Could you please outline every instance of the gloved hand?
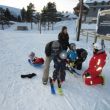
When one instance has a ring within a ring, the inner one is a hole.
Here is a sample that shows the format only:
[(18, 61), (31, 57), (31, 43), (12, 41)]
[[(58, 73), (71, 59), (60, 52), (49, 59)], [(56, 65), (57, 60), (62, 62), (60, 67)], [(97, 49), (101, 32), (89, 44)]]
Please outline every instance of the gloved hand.
[(86, 77), (90, 76), (90, 74), (88, 73), (86, 73), (85, 76)]
[(71, 62), (70, 65), (70, 67), (74, 67), (75, 66), (74, 62)]
[(62, 61), (59, 59), (56, 60), (60, 63)]

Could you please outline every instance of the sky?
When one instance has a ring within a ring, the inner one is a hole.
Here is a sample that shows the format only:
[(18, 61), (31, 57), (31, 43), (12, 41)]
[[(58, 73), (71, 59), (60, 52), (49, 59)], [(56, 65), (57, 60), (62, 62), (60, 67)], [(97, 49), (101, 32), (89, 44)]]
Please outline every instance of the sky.
[(0, 0), (0, 5), (4, 5), (18, 8), (22, 9), (23, 7), (27, 8), (26, 7), (30, 2), (33, 3), (34, 3), (35, 7), (35, 9), (39, 12), (43, 9), (44, 5), (45, 7), (48, 2), (55, 2), (57, 7), (57, 10), (60, 11), (66, 11), (73, 12), (73, 7), (77, 5), (75, 4), (77, 4), (79, 0)]

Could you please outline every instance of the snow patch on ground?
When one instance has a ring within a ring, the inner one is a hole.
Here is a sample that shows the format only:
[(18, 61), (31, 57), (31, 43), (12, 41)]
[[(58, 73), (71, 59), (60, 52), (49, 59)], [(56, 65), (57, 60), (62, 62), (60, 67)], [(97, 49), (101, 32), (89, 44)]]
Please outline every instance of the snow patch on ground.
[[(107, 62), (105, 68), (104, 66), (103, 74), (105, 77), (105, 85), (103, 86), (100, 85), (96, 86), (92, 86), (90, 87), (85, 85), (82, 79), (83, 78), (77, 78), (73, 76), (68, 72), (67, 71), (66, 80), (62, 86), (64, 92), (64, 96), (60, 96), (58, 95), (54, 96), (51, 94), (49, 85), (44, 86), (42, 83), (43, 65), (41, 68), (37, 68), (33, 67), (28, 63), (27, 59), (30, 52), (33, 51), (35, 52), (37, 56), (43, 57), (45, 58), (44, 50), (45, 46), (49, 41), (56, 40), (59, 32), (60, 32), (62, 26), (64, 25), (68, 27), (68, 29), (70, 37), (70, 42), (75, 42), (78, 48), (83, 48), (87, 49), (88, 53), (87, 61), (86, 59), (85, 63), (84, 61), (83, 68), (80, 72), (81, 74), (88, 68), (88, 64), (90, 59), (92, 56), (92, 44), (94, 40), (93, 38), (89, 38), (88, 44), (86, 41), (86, 37), (82, 36), (79, 42), (76, 42), (75, 27), (75, 22), (73, 21), (68, 21), (64, 22), (60, 22), (55, 25), (55, 30), (53, 31), (43, 31), (41, 35), (39, 32), (36, 28), (37, 28), (37, 25), (34, 25), (34, 29), (33, 30), (25, 31), (16, 31), (16, 26), (21, 24), (17, 23), (10, 28), (9, 28), (5, 30), (4, 31), (0, 30), (0, 104), (1, 110), (35, 110), (110, 110), (110, 96), (109, 98), (110, 90), (110, 79), (109, 81), (110, 73), (109, 75), (110, 70), (109, 68), (110, 62), (109, 58), (110, 58), (109, 48), (110, 42), (106, 41), (105, 43), (106, 45), (106, 49), (108, 57)], [(28, 74), (33, 72), (34, 72), (38, 75), (32, 79), (21, 79), (20, 75), (23, 74)], [(50, 75), (52, 74), (53, 70), (53, 63), (51, 63), (50, 71)], [(30, 27), (30, 23), (26, 25)]]

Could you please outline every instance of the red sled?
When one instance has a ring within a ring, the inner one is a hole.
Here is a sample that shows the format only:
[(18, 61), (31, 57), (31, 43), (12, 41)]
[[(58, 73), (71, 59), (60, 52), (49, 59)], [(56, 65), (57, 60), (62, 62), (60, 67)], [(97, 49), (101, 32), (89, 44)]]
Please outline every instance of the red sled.
[(35, 59), (34, 57), (33, 64), (44, 64), (44, 60), (45, 59), (41, 58), (36, 57)]
[(104, 85), (104, 80), (103, 76), (98, 76), (94, 78), (89, 77), (85, 77), (84, 80), (85, 84), (88, 85), (95, 85), (100, 84)]
[(44, 64), (44, 59), (42, 58), (35, 58), (34, 60), (28, 59), (28, 61), (31, 65), (36, 66), (40, 66)]

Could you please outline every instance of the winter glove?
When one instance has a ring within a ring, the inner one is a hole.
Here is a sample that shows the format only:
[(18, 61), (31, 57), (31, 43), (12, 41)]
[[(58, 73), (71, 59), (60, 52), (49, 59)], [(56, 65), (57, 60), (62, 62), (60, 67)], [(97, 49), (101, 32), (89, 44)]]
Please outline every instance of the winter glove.
[(75, 66), (74, 62), (71, 62), (70, 65), (70, 67), (74, 67)]
[(91, 74), (87, 73), (86, 72), (85, 77), (89, 77), (90, 75)]
[(27, 78), (25, 77), (30, 78), (31, 78), (37, 75), (34, 73), (30, 74), (24, 75), (21, 75), (21, 78)]

